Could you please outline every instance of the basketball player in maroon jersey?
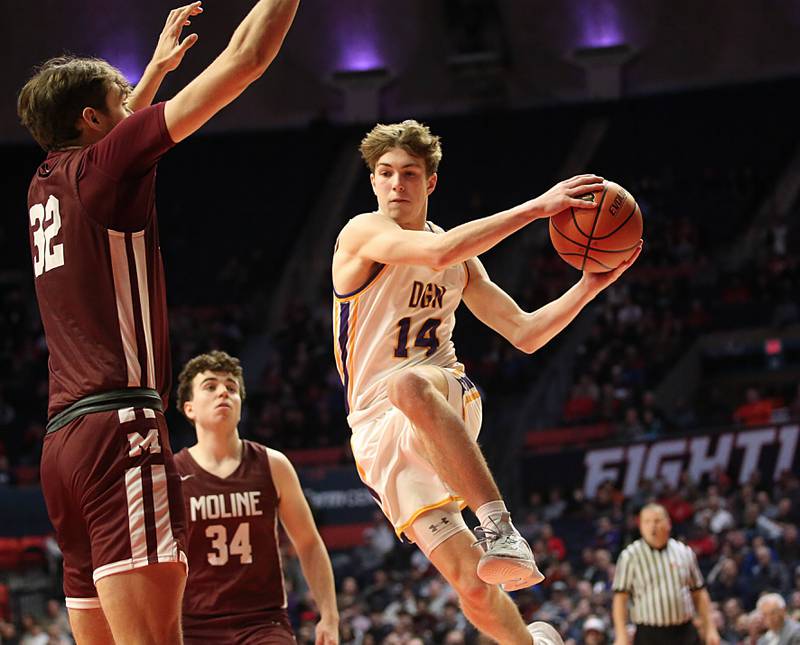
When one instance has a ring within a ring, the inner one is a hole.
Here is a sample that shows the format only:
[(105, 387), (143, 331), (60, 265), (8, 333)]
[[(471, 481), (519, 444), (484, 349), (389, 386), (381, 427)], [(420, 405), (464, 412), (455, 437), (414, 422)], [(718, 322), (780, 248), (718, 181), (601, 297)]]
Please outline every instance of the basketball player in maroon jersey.
[(45, 62), (20, 92), (18, 110), (22, 122), (48, 154), (34, 175), (28, 192), (29, 232), (37, 296), (50, 356), (49, 422), (41, 462), (42, 489), (64, 558), (64, 590), (77, 643), (166, 644), (181, 643), (179, 617), (186, 570), (183, 504), (162, 410), (168, 399), (171, 373), (164, 281), (154, 202), (155, 167), (161, 155), (199, 128), (261, 75), (277, 54), (300, 0), (259, 0), (235, 31), (227, 47), (204, 71), (166, 103), (148, 106), (165, 74), (176, 67), (197, 36), (180, 39), (183, 26), (201, 10), (199, 1), (170, 12), (153, 58), (135, 91), (116, 68), (99, 59), (64, 57)]
[(243, 372), (238, 360), (219, 350), (188, 360), (178, 379), (178, 407), (195, 427), (198, 443), (176, 454), (175, 462), (182, 481), (188, 532), (189, 574), (183, 605), (184, 643), (227, 645), (287, 644), (295, 642), (286, 611), (286, 597), (277, 540), (277, 519), (283, 525), (298, 554), (305, 577), (321, 613), (315, 637), (318, 645), (338, 644), (338, 616), (331, 563), (304, 496), (294, 468), (282, 453), (240, 438), (238, 428), (245, 391)]

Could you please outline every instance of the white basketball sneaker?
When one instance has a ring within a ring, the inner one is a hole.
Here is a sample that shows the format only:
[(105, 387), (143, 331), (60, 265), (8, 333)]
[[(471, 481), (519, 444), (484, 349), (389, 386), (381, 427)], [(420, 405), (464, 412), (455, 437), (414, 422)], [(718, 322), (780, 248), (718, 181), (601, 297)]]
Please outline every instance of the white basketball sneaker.
[(526, 541), (511, 524), (509, 513), (502, 513), (499, 520), (494, 523), (494, 527), (479, 527), (475, 529), (478, 539), (475, 544), (483, 547), (485, 551), (480, 560), (477, 569), (477, 576), (487, 584), (502, 585), (507, 592), (535, 585), (544, 579), (536, 564), (530, 547)]
[(545, 622), (538, 621), (530, 624), (526, 627), (533, 638), (533, 645), (564, 645), (564, 642), (559, 633), (553, 626)]

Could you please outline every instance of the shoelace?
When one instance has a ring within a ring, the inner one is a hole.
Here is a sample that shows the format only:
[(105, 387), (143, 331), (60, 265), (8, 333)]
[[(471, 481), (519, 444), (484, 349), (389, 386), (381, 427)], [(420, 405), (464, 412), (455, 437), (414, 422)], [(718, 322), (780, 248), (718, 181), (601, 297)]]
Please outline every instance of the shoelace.
[(486, 550), (488, 543), (493, 542), (501, 538), (502, 534), (495, 528), (485, 527), (481, 525), (475, 528), (474, 531), (477, 539), (472, 546), (480, 546)]
[(514, 532), (505, 533), (501, 531), (498, 523), (492, 520), (496, 527), (486, 527), (482, 525), (475, 528), (474, 532), (477, 538), (473, 545), (482, 547), (484, 551), (488, 550), (489, 545), (503, 539), (509, 542), (513, 542), (517, 541), (518, 537)]

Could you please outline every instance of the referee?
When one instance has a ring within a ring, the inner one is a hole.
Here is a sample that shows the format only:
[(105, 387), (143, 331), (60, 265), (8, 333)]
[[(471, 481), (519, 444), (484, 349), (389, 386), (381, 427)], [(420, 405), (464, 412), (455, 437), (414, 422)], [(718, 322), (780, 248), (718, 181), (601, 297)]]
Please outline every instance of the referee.
[[(671, 523), (666, 509), (658, 504), (647, 504), (639, 514), (639, 526), (642, 537), (625, 548), (618, 558), (613, 585), (614, 595), (612, 612), (615, 632), (615, 645), (628, 645), (627, 626), (628, 600), (631, 605), (631, 617), (636, 626), (634, 645), (697, 645), (704, 641), (708, 645), (719, 645), (720, 638), (711, 617), (710, 600), (694, 553), (690, 548), (670, 537)], [(692, 622), (695, 608), (700, 620), (703, 639), (699, 635)]]

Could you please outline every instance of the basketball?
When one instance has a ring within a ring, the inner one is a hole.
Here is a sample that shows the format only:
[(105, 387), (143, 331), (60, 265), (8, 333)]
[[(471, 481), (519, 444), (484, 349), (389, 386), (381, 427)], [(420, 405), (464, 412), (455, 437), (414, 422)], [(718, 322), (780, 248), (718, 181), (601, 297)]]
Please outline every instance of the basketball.
[(550, 238), (554, 247), (562, 259), (577, 269), (591, 273), (611, 271), (631, 257), (637, 248), (643, 232), (643, 223), (641, 210), (632, 195), (621, 186), (611, 181), (605, 181), (604, 191), (588, 194), (582, 198), (597, 203), (597, 208), (592, 209), (570, 208), (551, 217), (549, 223)]

